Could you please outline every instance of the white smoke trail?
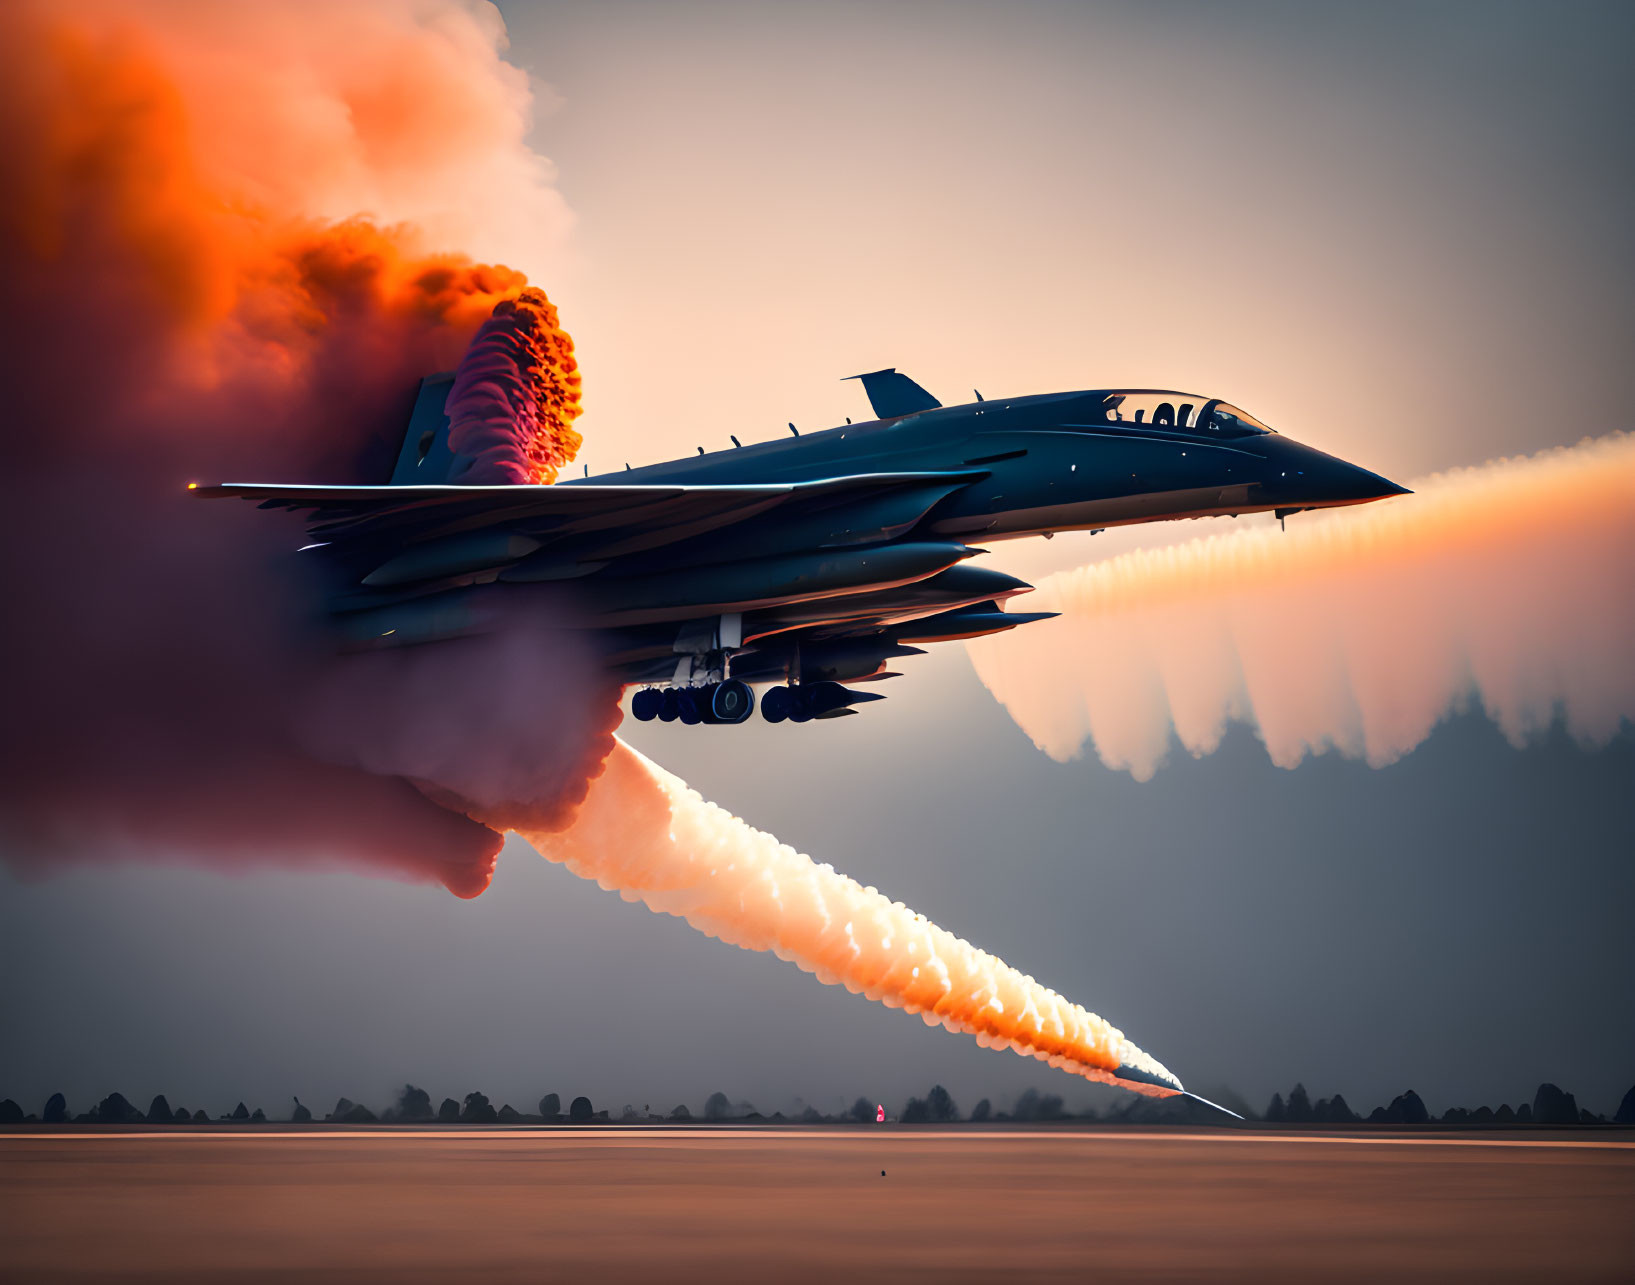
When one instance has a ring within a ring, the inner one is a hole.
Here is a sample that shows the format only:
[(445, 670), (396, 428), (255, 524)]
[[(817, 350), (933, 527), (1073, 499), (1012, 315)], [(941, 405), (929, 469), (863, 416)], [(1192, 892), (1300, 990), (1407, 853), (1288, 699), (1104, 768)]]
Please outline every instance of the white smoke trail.
[(1437, 476), (1416, 484), (1413, 496), (1292, 520), (1286, 533), (1269, 526), (1118, 557), (1044, 579), (1024, 609), (1060, 611), (1063, 616), (968, 644), (977, 674), (1041, 749), (1060, 761), (1076, 756), (1090, 741), (1106, 765), (1149, 779), (1175, 737), (1196, 757), (1217, 749), (1229, 719), (1255, 724), (1274, 763), (1287, 767), (1329, 747), (1381, 766), (1411, 751), (1447, 715), (1473, 697), (1517, 746), (1558, 718), (1585, 744), (1605, 744), (1635, 713), (1635, 436), (1619, 435)]
[(1083, 1077), (1155, 1096), (1170, 1096), (1181, 1088), (1176, 1078), (1110, 1024), (902, 905), (781, 843), (715, 805), (620, 741), (570, 829), (557, 833), (520, 832), (541, 854), (626, 899), (684, 919), (704, 934), (747, 949), (772, 952), (825, 982), (920, 1016), (927, 1024), (973, 1035), (984, 1048), (1007, 1048)]

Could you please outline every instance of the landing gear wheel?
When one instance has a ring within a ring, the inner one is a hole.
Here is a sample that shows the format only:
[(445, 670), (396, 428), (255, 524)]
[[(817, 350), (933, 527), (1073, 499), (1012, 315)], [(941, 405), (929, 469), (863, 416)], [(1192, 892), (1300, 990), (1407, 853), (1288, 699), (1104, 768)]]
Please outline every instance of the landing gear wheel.
[(789, 693), (788, 702), (788, 717), (791, 722), (801, 724), (810, 721), (814, 715), (814, 710), (808, 693), (804, 687), (792, 687), (787, 689)]
[(696, 691), (692, 689), (682, 689), (676, 693), (677, 701), (678, 717), (683, 724), (690, 725), (697, 725), (702, 719)]
[(713, 721), (725, 724), (737, 724), (746, 721), (753, 713), (755, 702), (753, 691), (747, 684), (739, 680), (729, 679), (714, 686), (709, 695), (709, 708)]
[(663, 692), (653, 688), (644, 688), (636, 692), (632, 698), (631, 705), (632, 715), (639, 721), (651, 721), (659, 715), (663, 702)]
[(680, 716), (680, 704), (677, 692), (673, 689), (667, 689), (662, 692), (658, 712), (658, 718), (665, 723), (673, 722)]
[(760, 702), (762, 716), (767, 722), (776, 724), (789, 717), (788, 688), (781, 686), (773, 686), (766, 691)]

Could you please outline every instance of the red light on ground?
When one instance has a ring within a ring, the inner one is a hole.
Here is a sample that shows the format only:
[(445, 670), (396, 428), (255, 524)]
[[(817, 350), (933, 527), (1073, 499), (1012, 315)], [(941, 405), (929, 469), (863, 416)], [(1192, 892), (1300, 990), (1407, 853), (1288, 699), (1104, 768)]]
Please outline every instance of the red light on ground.
[(877, 1110), (876, 1119), (877, 1123), (881, 1123), (885, 1122), (886, 1116), (885, 1110), (882, 1103), (882, 1105), (877, 1105)]

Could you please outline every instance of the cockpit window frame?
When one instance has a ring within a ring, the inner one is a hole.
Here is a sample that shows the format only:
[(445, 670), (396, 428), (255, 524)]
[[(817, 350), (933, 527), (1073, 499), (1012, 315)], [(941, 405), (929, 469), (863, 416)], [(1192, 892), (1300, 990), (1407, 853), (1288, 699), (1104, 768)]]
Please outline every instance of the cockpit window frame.
[[(1108, 389), (1089, 394), (1102, 409), (1103, 422), (1078, 425), (1087, 428), (1122, 428), (1137, 431), (1181, 434), (1205, 440), (1227, 439), (1276, 434), (1275, 430), (1239, 407), (1221, 399), (1162, 389)], [(1144, 404), (1137, 406), (1125, 406), (1137, 400)], [(1125, 409), (1133, 410), (1133, 416), (1126, 417)]]

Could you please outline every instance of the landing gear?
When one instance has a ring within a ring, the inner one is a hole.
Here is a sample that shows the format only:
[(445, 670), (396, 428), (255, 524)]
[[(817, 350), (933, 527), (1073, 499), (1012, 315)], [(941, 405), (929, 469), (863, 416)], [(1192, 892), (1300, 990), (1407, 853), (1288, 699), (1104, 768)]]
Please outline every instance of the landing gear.
[(761, 701), (761, 709), (763, 717), (767, 722), (776, 724), (783, 721), (790, 716), (790, 701), (791, 689), (783, 686), (775, 686), (767, 690)]
[(812, 683), (796, 686), (777, 686), (768, 690), (762, 700), (763, 718), (774, 723), (785, 720), (799, 724), (806, 723), (830, 707), (822, 701), (823, 688), (840, 685), (827, 683)]
[[(741, 724), (751, 719), (757, 704), (754, 690), (742, 680), (730, 679), (705, 685), (641, 689), (631, 699), (631, 713), (639, 721), (658, 720), (688, 724)], [(768, 687), (760, 701), (761, 714), (768, 723), (790, 722), (799, 724), (851, 714), (853, 706), (883, 698), (877, 693), (857, 691), (835, 681), (816, 681), (787, 686)]]
[(763, 716), (768, 722), (777, 723), (787, 720), (794, 723), (806, 723), (815, 715), (808, 688), (803, 686), (776, 686), (767, 690), (762, 699), (761, 706)]
[(792, 723), (810, 723), (817, 711), (813, 707), (813, 687), (821, 687), (821, 682), (801, 687), (767, 687), (767, 695), (760, 697), (760, 715), (770, 723), (782, 723), (785, 718)]
[(748, 720), (754, 710), (755, 700), (753, 691), (744, 681), (729, 679), (705, 690), (709, 692), (708, 705), (712, 723), (737, 724)]
[(768, 689), (761, 702), (763, 716), (767, 721), (775, 723), (785, 720), (795, 723), (804, 723), (812, 720), (838, 717), (850, 712), (850, 706), (881, 699), (879, 694), (859, 692), (833, 681), (815, 681), (792, 686), (779, 686)]
[(755, 709), (755, 692), (744, 682), (730, 679), (724, 682), (697, 687), (640, 690), (632, 698), (631, 713), (639, 721), (650, 721), (656, 718), (665, 722), (679, 721), (689, 726), (700, 723), (735, 724), (747, 721)]

